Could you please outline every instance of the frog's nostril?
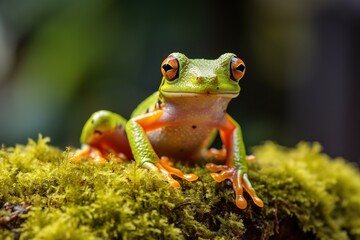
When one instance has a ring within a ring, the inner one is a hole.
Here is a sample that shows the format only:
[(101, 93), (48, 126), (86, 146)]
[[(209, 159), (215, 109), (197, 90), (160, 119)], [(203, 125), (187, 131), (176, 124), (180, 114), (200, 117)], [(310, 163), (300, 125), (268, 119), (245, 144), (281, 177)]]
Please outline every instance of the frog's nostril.
[(217, 76), (197, 76), (196, 78), (196, 82), (199, 83), (209, 83), (213, 84), (217, 82), (218, 78), (217, 80)]

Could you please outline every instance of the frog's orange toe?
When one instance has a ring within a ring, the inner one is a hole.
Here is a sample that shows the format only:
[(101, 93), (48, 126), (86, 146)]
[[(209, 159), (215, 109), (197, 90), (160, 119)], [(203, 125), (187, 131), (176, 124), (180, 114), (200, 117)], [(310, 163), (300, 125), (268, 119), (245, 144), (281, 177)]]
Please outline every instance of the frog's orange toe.
[(79, 162), (83, 159), (86, 158), (90, 158), (93, 162), (101, 164), (104, 164), (108, 162), (108, 161), (104, 156), (102, 152), (95, 148), (88, 146), (86, 148), (82, 149), (71, 158), (70, 157), (70, 161), (75, 162)]
[(196, 181), (198, 178), (198, 176), (194, 174), (186, 174), (184, 173), (180, 170), (171, 166), (174, 164), (170, 161), (168, 157), (162, 157), (159, 161), (154, 163), (154, 164), (167, 179), (170, 184), (174, 187), (176, 188), (180, 188), (181, 186), (179, 182), (175, 180), (172, 176), (173, 175), (188, 181)]
[(256, 205), (260, 207), (263, 207), (264, 205), (263, 201), (258, 197), (249, 180), (247, 174), (244, 174), (241, 181), (242, 181), (242, 184), (245, 189), (251, 197)]
[(86, 147), (85, 149), (78, 150), (78, 151), (75, 155), (70, 158), (70, 161), (73, 162), (79, 162), (84, 158), (89, 157), (91, 153), (91, 149), (90, 147)]
[(247, 206), (247, 202), (243, 194), (243, 188), (247, 191), (253, 200), (256, 205), (263, 208), (263, 202), (256, 194), (255, 190), (253, 189), (246, 173), (242, 173), (240, 170), (235, 167), (231, 167), (226, 165), (218, 165), (210, 163), (205, 166), (212, 172), (211, 175), (216, 182), (220, 182), (224, 181), (228, 179), (232, 182), (234, 191), (236, 196), (236, 206), (241, 209), (245, 209)]
[(175, 180), (171, 177), (170, 178), (172, 179), (167, 178), (169, 179), (167, 179), (171, 186), (178, 189), (182, 187), (181, 186), (179, 182)]
[(81, 161), (83, 159), (83, 155), (82, 157), (79, 153), (78, 155), (75, 155), (69, 159), (71, 162), (76, 162), (76, 163)]
[(221, 182), (227, 179), (229, 179), (229, 177), (230, 177), (232, 173), (228, 171), (223, 170), (223, 171), (220, 172), (222, 173), (211, 173), (212, 178), (217, 182)]
[(264, 205), (263, 201), (258, 197), (256, 196), (252, 196), (252, 198), (255, 204), (259, 207), (263, 207)]
[(183, 180), (184, 179), (191, 182), (194, 181), (196, 181), (198, 178), (198, 176), (194, 174), (184, 174), (183, 176)]
[(245, 209), (247, 206), (247, 202), (243, 196), (244, 195), (239, 195), (237, 196), (236, 197), (236, 206), (241, 209)]
[(228, 166), (226, 165), (219, 165), (212, 163), (207, 163), (206, 166), (207, 169), (212, 172), (217, 172), (228, 169)]

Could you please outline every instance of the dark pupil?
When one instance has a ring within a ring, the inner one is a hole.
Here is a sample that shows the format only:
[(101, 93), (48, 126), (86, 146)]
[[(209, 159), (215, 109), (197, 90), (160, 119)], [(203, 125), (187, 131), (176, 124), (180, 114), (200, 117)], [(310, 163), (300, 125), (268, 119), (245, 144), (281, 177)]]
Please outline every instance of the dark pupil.
[(243, 64), (241, 64), (235, 69), (240, 71), (243, 72), (245, 68), (245, 66)]
[(166, 72), (173, 69), (173, 67), (169, 64), (164, 64), (162, 67)]

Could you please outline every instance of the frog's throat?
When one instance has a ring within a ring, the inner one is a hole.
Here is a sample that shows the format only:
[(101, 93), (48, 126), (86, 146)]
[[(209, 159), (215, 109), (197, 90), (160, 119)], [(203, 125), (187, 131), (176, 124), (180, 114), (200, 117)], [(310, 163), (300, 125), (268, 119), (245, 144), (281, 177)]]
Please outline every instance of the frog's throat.
[(190, 97), (209, 96), (226, 98), (234, 98), (238, 96), (239, 94), (239, 92), (233, 92), (231, 91), (218, 93), (206, 92), (202, 93), (190, 92), (178, 92), (162, 91), (161, 94), (165, 97)]

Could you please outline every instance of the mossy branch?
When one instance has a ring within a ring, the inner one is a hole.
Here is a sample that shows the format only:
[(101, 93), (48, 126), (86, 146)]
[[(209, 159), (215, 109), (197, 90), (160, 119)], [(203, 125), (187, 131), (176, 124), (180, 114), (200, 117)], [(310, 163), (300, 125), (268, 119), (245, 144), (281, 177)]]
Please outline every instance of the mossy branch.
[[(182, 181), (182, 188), (178, 190), (173, 188), (159, 175), (139, 167), (133, 162), (118, 164), (112, 161), (104, 165), (95, 164), (90, 161), (75, 163), (69, 161), (72, 151), (63, 151), (48, 145), (49, 139), (40, 137), (37, 142), (30, 140), (26, 146), (19, 145), (12, 148), (2, 148), (0, 154), (0, 239), (92, 239), (265, 239), (274, 238), (290, 239), (360, 239), (360, 174), (356, 168), (342, 159), (331, 159), (321, 152), (321, 146), (317, 144), (300, 143), (293, 150), (268, 142), (253, 149), (257, 159), (250, 167), (249, 176), (259, 196), (264, 200), (265, 205), (262, 209), (250, 203), (247, 209), (241, 210), (235, 206), (233, 188), (227, 183), (216, 183), (204, 167), (205, 161), (194, 163), (179, 163), (175, 165), (185, 172), (194, 172), (200, 177), (198, 181), (191, 183)], [(15, 208), (5, 208), (10, 204), (24, 208), (33, 207), (26, 213), (18, 214), (18, 220), (10, 219)]]

